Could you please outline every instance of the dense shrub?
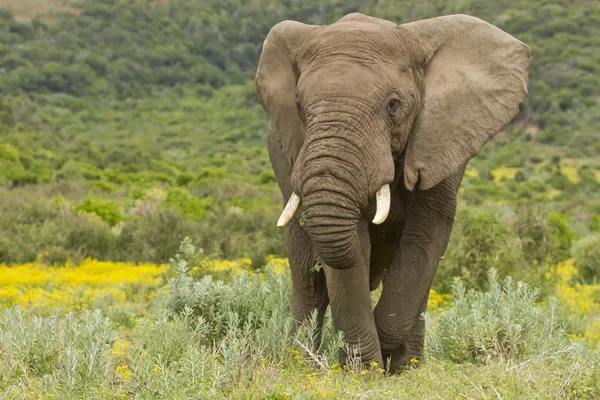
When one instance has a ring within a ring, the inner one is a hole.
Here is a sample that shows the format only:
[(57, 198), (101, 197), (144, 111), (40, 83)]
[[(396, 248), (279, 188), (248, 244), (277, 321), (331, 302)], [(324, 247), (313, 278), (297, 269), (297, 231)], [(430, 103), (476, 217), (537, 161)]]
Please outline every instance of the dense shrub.
[(567, 352), (572, 345), (570, 340), (566, 335), (569, 331), (568, 320), (557, 311), (557, 303), (552, 301), (547, 305), (535, 305), (540, 290), (521, 282), (516, 282), (510, 277), (506, 277), (503, 281), (499, 281), (497, 273), (493, 268), (487, 275), (487, 287), (485, 291), (468, 290), (459, 278), (454, 279), (452, 291), (453, 299), (451, 307), (441, 313), (434, 327), (429, 332), (427, 343), (428, 352), (431, 356), (450, 360), (457, 363), (472, 362), (487, 362), (495, 360), (518, 362), (532, 356), (548, 352)]
[(486, 205), (476, 206), (467, 204), (459, 207), (449, 245), (444, 257), (440, 262), (433, 286), (443, 292), (449, 292), (453, 277), (460, 277), (468, 288), (483, 288), (488, 268), (495, 268), (501, 276), (509, 276), (534, 284), (542, 289), (544, 295), (552, 289), (552, 283), (545, 278), (545, 274), (552, 265), (569, 257), (570, 244), (577, 239), (578, 235), (573, 229), (573, 222), (568, 215), (548, 210), (542, 205), (531, 203), (526, 203), (512, 207)]
[[(273, 265), (269, 264), (258, 274), (245, 271), (229, 277), (226, 281), (221, 281), (208, 274), (196, 281), (190, 274), (190, 269), (194, 262), (201, 261), (202, 249), (197, 249), (187, 237), (182, 242), (178, 252), (170, 261), (172, 275), (166, 287), (166, 291), (157, 300), (170, 316), (177, 316), (182, 314), (195, 316), (195, 328), (202, 331), (204, 341), (221, 343), (227, 348), (223, 351), (242, 351), (237, 360), (233, 361), (232, 368), (239, 369), (252, 358), (261, 357), (278, 360), (282, 359), (290, 347), (294, 347), (299, 339), (303, 350), (320, 354), (321, 361), (317, 360), (321, 367), (336, 362), (338, 350), (342, 344), (342, 335), (334, 331), (329, 313), (324, 326), (324, 334), (316, 334), (317, 321), (315, 312), (307, 326), (294, 332), (292, 326), (290, 302), (291, 296), (291, 285), (289, 273), (276, 272)], [(203, 268), (200, 262), (198, 268)]]
[[(2, 310), (0, 314), (0, 350), (3, 354), (2, 373), (6, 378), (16, 381), (25, 381), (39, 379), (53, 375), (61, 380), (61, 391), (66, 398), (83, 393), (98, 393), (107, 387), (114, 374), (114, 367), (108, 353), (116, 338), (116, 331), (100, 310), (86, 310), (80, 313), (72, 311), (65, 316), (58, 314), (47, 317), (32, 315), (27, 315), (19, 306)], [(7, 389), (3, 384), (1, 389)]]
[(75, 205), (74, 209), (80, 212), (93, 213), (112, 226), (113, 226), (124, 219), (117, 205), (109, 200), (105, 200), (88, 196), (87, 198)]
[[(164, 262), (186, 234), (213, 256), (229, 258), (251, 256), (254, 266), (262, 266), (268, 253), (285, 256), (281, 231), (273, 227), (281, 208), (281, 197), (270, 164), (266, 146), (267, 117), (256, 101), (253, 79), (264, 36), (276, 22), (289, 18), (311, 23), (329, 23), (348, 12), (358, 10), (402, 23), (447, 12), (467, 12), (492, 22), (531, 45), (533, 52), (528, 98), (515, 122), (489, 142), (469, 166), (475, 172), (464, 178), (460, 202), (474, 210), (461, 209), (447, 254), (436, 278), (436, 286), (447, 292), (453, 276), (461, 276), (471, 287), (480, 287), (487, 267), (541, 285), (546, 267), (566, 257), (573, 241), (572, 222), (588, 221), (599, 208), (594, 199), (600, 196), (598, 170), (590, 157), (597, 146), (597, 63), (592, 62), (598, 36), (593, 34), (598, 21), (592, 1), (583, 0), (575, 5), (551, 6), (561, 12), (545, 12), (534, 1), (500, 3), (488, 1), (425, 5), (412, 0), (399, 5), (383, 2), (289, 2), (264, 7), (262, 2), (230, 0), (201, 3), (185, 0), (173, 4), (105, 0), (80, 2), (80, 15), (66, 12), (49, 19), (17, 20), (11, 12), (1, 11), (0, 62), (5, 74), (0, 74), (0, 185), (18, 193), (25, 204), (52, 197), (38, 194), (37, 187), (58, 188), (66, 181), (80, 190), (63, 195), (82, 215), (40, 214), (37, 221), (21, 218), (22, 208), (3, 207), (0, 219), (0, 260), (6, 262), (33, 260), (39, 252), (55, 262), (91, 254), (104, 258)], [(138, 211), (126, 194), (134, 185), (142, 194), (155, 187), (167, 194), (152, 212)], [(527, 208), (530, 203), (547, 203), (547, 209), (570, 214), (549, 213)], [(571, 32), (576, 25), (580, 34)]]
[(454, 277), (461, 277), (469, 287), (482, 288), (489, 268), (496, 268), (502, 275), (516, 271), (523, 257), (521, 245), (507, 223), (503, 221), (498, 208), (487, 206), (475, 207), (463, 206), (459, 208), (448, 248), (438, 268), (434, 285), (439, 291), (448, 292)]
[[(495, 274), (490, 274), (490, 288), (484, 291), (468, 291), (456, 281), (453, 302), (448, 310), (428, 320), (427, 355), (421, 368), (406, 371), (399, 377), (376, 377), (363, 371), (342, 371), (336, 363), (338, 351), (343, 344), (343, 337), (332, 328), (331, 314), (326, 313), (323, 335), (317, 335), (315, 315), (293, 335), (291, 329), (289, 272), (275, 273), (270, 265), (259, 271), (224, 277), (222, 281), (204, 273), (200, 279), (191, 278), (199, 274), (189, 271), (191, 265), (202, 268), (203, 252), (186, 238), (172, 259), (169, 284), (154, 297), (142, 292), (127, 301), (140, 301), (139, 307), (117, 307), (113, 301), (94, 303), (113, 317), (109, 320), (99, 311), (72, 309), (47, 315), (30, 306), (27, 311), (15, 306), (0, 310), (0, 376), (0, 390), (9, 398), (49, 397), (56, 398), (113, 398), (141, 396), (145, 398), (323, 398), (387, 398), (393, 393), (411, 398), (432, 397), (439, 393), (451, 395), (462, 393), (471, 397), (531, 398), (561, 392), (565, 398), (594, 399), (600, 394), (600, 354), (564, 336), (569, 327), (555, 303), (534, 304), (536, 290), (507, 278), (500, 284)], [(112, 323), (131, 320), (126, 325), (117, 330)]]
[(550, 266), (568, 258), (571, 244), (578, 236), (572, 228), (572, 221), (567, 215), (547, 210), (544, 205), (534, 204), (526, 204), (518, 207), (510, 219), (513, 234), (519, 241), (522, 248), (522, 259), (519, 267), (515, 267), (510, 274), (517, 279), (524, 280), (541, 288), (546, 293), (552, 289), (552, 283), (545, 278), (545, 274)]
[(130, 261), (165, 262), (177, 249), (181, 240), (187, 236), (197, 239), (201, 233), (200, 226), (194, 221), (186, 218), (179, 212), (160, 208), (146, 215), (131, 217), (121, 226), (117, 248), (119, 258)]
[(271, 270), (264, 271), (262, 277), (257, 275), (249, 275), (245, 272), (231, 277), (230, 281), (226, 282), (216, 280), (210, 275), (206, 275), (197, 282), (188, 274), (193, 261), (197, 261), (197, 254), (189, 239), (188, 239), (182, 242), (178, 255), (171, 260), (174, 276), (170, 279), (163, 299), (165, 308), (175, 315), (188, 308), (205, 322), (205, 333), (210, 340), (219, 340), (231, 329), (244, 329), (256, 332), (271, 332), (269, 340), (274, 340), (279, 334), (280, 344), (270, 343), (281, 350), (280, 346), (285, 344), (290, 327), (290, 284), (288, 275), (277, 275)]
[(178, 187), (174, 187), (168, 189), (165, 201), (165, 205), (175, 207), (181, 211), (185, 215), (193, 219), (201, 219), (206, 216), (210, 207), (215, 200), (210, 197), (204, 198), (200, 198), (189, 193), (186, 189)]
[[(178, 205), (189, 207), (194, 204), (207, 204), (205, 200), (186, 192), (182, 197), (173, 197), (169, 203), (167, 192), (161, 190), (135, 191), (132, 195), (135, 199), (106, 200), (98, 197), (85, 195), (78, 189), (68, 189), (64, 196), (60, 194), (49, 201), (43, 198), (48, 194), (37, 195), (34, 202), (25, 201), (15, 193), (0, 198), (0, 263), (20, 263), (33, 261), (41, 255), (41, 260), (49, 264), (62, 263), (68, 259), (76, 263), (86, 257), (93, 257), (100, 260), (117, 260), (165, 263), (177, 249), (181, 240), (188, 235), (195, 244), (207, 249), (207, 253), (214, 257), (228, 258), (251, 257), (256, 268), (262, 266), (269, 254), (284, 255), (281, 232), (272, 228), (279, 211), (271, 207), (253, 206), (246, 211), (218, 204), (209, 211), (187, 208), (193, 215), (206, 215), (200, 220), (184, 214)], [(80, 200), (74, 202), (68, 201), (69, 197)], [(173, 199), (186, 202), (172, 203)]]
[(574, 243), (571, 251), (574, 258), (574, 265), (579, 270), (580, 276), (584, 283), (593, 284), (600, 282), (600, 234), (595, 234), (586, 237)]

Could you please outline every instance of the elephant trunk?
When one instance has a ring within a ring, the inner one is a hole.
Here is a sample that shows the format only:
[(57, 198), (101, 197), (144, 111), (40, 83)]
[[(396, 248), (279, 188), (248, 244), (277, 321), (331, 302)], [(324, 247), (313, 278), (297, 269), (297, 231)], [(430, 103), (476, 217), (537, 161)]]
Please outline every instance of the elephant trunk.
[(361, 210), (367, 205), (369, 193), (368, 184), (369, 180), (364, 158), (364, 152), (350, 140), (347, 132), (334, 132), (330, 129), (311, 133), (308, 137), (302, 160), (301, 185), (303, 209), (306, 217), (305, 226), (323, 262), (333, 268), (342, 269), (352, 267), (360, 261), (361, 250), (358, 239), (358, 223), (361, 216)]
[(341, 269), (349, 268), (359, 263), (360, 246), (358, 240), (358, 219), (355, 208), (350, 199), (337, 192), (319, 191), (304, 195), (303, 205), (306, 217), (305, 226), (323, 262), (332, 268)]
[(362, 127), (342, 122), (333, 123), (327, 114), (322, 113), (308, 131), (302, 148), (294, 166), (291, 181), (294, 192), (289, 199), (278, 222), (278, 226), (284, 226), (294, 215), (301, 203), (305, 218), (304, 226), (312, 240), (319, 255), (324, 263), (332, 268), (341, 269), (351, 268), (361, 262), (361, 247), (358, 236), (358, 224), (371, 199), (375, 196), (377, 208), (372, 220), (373, 224), (380, 224), (387, 218), (390, 205), (389, 183), (393, 180), (393, 161), (389, 145), (384, 141), (375, 141), (372, 127)]

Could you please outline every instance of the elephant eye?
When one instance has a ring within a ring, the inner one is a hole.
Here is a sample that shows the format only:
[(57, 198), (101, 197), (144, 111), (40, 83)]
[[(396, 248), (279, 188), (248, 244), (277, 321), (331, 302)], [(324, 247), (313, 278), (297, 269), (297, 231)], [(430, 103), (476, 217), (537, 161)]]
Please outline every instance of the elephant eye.
[(390, 99), (387, 106), (387, 110), (390, 115), (394, 114), (395, 112), (401, 104), (401, 102), (399, 99), (393, 98), (391, 99)]

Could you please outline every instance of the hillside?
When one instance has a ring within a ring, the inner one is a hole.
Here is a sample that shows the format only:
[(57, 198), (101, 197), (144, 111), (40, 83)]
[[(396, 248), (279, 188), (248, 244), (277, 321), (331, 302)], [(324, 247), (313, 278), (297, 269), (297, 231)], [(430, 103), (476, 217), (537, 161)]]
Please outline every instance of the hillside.
[(41, 257), (49, 263), (91, 256), (113, 260), (165, 261), (186, 234), (208, 253), (226, 257), (250, 256), (260, 266), (267, 254), (285, 255), (279, 231), (273, 227), (282, 206), (266, 152), (266, 117), (255, 101), (253, 79), (262, 41), (273, 24), (288, 18), (311, 23), (328, 23), (353, 10), (402, 22), (451, 13), (469, 13), (489, 21), (531, 45), (533, 55), (528, 98), (516, 120), (472, 162), (461, 190), (462, 204), (471, 206), (494, 205), (493, 215), (505, 225), (508, 217), (530, 207), (553, 213), (571, 229), (574, 241), (600, 229), (600, 136), (598, 132), (600, 88), (600, 8), (596, 1), (441, 1), (371, 2), (330, 0), (317, 2), (237, 0), (157, 2), (112, 0), (68, 2), (71, 11), (56, 13), (52, 20), (23, 20), (16, 2), (3, 2), (11, 8), (0, 11), (0, 185), (0, 262), (25, 262)]

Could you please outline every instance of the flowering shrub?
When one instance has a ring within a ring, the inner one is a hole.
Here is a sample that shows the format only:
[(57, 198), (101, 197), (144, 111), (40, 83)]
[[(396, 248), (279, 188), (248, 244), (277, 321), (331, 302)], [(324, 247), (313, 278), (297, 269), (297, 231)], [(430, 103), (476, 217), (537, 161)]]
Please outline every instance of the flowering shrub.
[(427, 311), (430, 313), (441, 311), (449, 306), (452, 298), (452, 294), (445, 294), (439, 293), (435, 290), (431, 288), (429, 296)]

